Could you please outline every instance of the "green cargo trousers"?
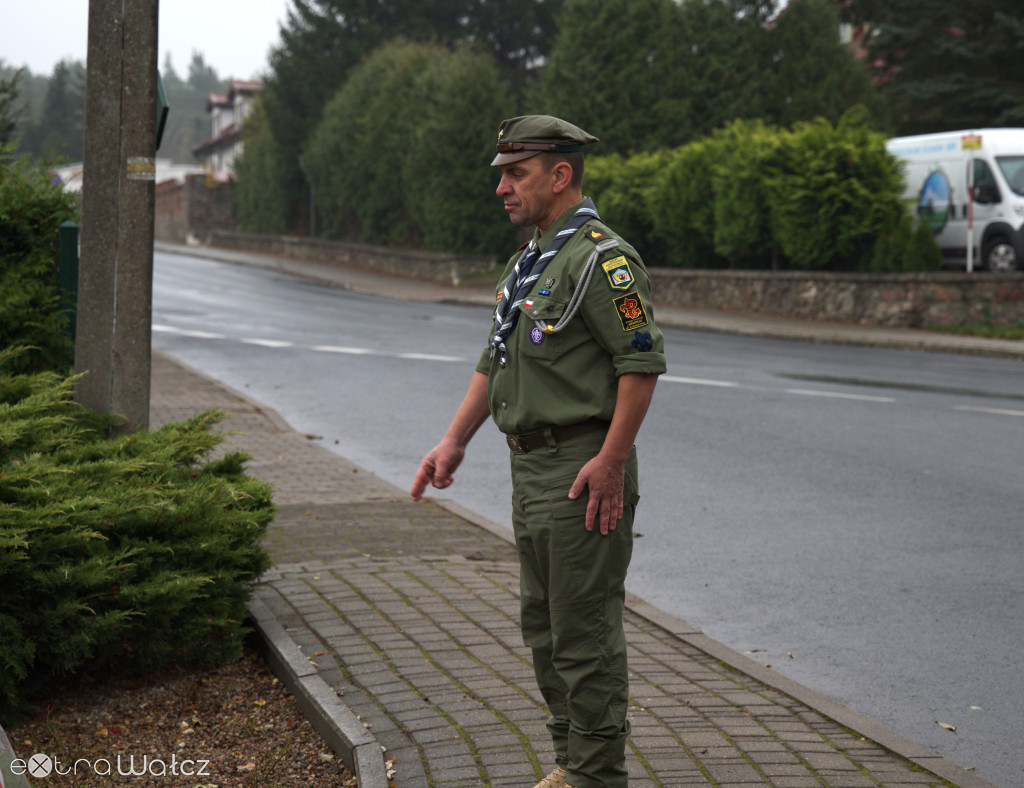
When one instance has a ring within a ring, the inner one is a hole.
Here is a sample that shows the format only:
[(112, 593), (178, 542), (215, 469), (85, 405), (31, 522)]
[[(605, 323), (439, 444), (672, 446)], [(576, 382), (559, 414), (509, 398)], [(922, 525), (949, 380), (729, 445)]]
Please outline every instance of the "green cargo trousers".
[(586, 492), (576, 500), (568, 500), (568, 492), (582, 466), (599, 452), (604, 438), (603, 431), (573, 438), (559, 445), (512, 456), (513, 525), (521, 569), (521, 626), (525, 644), (532, 649), (535, 676), (550, 713), (548, 727), (552, 735), (557, 764), (568, 770), (567, 783), (575, 788), (624, 788), (627, 784), (625, 745), (629, 732), (627, 652), (622, 620), (625, 597), (625, 580), (633, 545), (633, 518), (638, 497), (637, 460), (635, 447), (627, 463), (624, 490), (624, 513), (615, 530), (603, 537), (596, 526), (591, 532), (585, 529)]

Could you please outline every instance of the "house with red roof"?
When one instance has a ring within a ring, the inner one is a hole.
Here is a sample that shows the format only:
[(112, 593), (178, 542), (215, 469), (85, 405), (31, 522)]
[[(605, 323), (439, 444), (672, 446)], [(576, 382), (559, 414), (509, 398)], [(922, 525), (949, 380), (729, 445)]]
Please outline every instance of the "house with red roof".
[(235, 161), (242, 151), (241, 129), (244, 121), (251, 111), (253, 98), (262, 90), (264, 83), (257, 81), (233, 80), (227, 91), (211, 93), (208, 98), (206, 108), (211, 120), (211, 136), (193, 150), (193, 154), (211, 174), (223, 180), (230, 178)]

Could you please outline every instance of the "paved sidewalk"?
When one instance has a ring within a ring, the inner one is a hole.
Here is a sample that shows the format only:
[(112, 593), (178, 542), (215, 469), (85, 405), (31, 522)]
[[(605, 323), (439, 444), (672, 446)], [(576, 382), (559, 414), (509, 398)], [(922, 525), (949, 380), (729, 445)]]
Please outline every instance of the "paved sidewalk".
[[(508, 530), (434, 498), (415, 505), (407, 494), (290, 429), (276, 413), (167, 357), (154, 354), (152, 393), (152, 426), (214, 408), (227, 410), (225, 447), (250, 452), (249, 472), (273, 484), (278, 511), (266, 542), (276, 564), (256, 589), (250, 609), (271, 661), (336, 752), (354, 769), (363, 788), (531, 786), (554, 766), (542, 704), (518, 627), (518, 569)], [(713, 641), (685, 623), (631, 597), (626, 619), (631, 661), (631, 724), (627, 761), (634, 786), (774, 786), (781, 788), (960, 785), (964, 788), (993, 788), (988, 783), (855, 713)]]

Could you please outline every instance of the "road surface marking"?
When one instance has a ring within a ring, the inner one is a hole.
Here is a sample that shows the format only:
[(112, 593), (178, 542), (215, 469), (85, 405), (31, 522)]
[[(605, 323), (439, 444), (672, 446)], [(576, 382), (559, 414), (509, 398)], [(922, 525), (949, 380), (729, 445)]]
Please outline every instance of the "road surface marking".
[(719, 387), (729, 388), (738, 387), (737, 383), (725, 381), (708, 380), (665, 375), (661, 375), (661, 380), (686, 384)]
[(247, 344), (270, 348), (287, 348), (294, 347), (294, 343), (286, 341), (281, 341), (253, 338), (243, 338), (238, 341)]
[(152, 330), (155, 332), (172, 333), (187, 337), (203, 339), (226, 339), (226, 335), (198, 330), (189, 330), (177, 328), (167, 325), (157, 324), (152, 326)]
[(983, 413), (993, 415), (1002, 415), (1024, 417), (1024, 411), (1019, 411), (1004, 409), (989, 408), (978, 406), (957, 406), (953, 409), (960, 411)]
[(813, 390), (795, 389), (787, 389), (786, 392), (791, 394), (807, 396), (833, 398), (849, 400), (874, 402), (885, 403), (894, 403), (896, 400), (892, 398), (875, 396)]
[(361, 355), (368, 355), (372, 353), (371, 349), (337, 346), (329, 346), (321, 345), (311, 347), (312, 351), (344, 354)]
[(461, 357), (415, 353), (401, 353), (396, 356), (401, 359), (412, 360), (420, 360), (444, 362), (462, 362), (465, 360)]

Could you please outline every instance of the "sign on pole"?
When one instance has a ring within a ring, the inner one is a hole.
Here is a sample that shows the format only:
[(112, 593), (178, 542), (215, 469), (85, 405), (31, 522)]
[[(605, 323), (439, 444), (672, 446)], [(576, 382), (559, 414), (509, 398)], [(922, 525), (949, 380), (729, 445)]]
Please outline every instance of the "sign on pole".
[[(966, 268), (967, 272), (973, 272), (974, 248), (974, 159), (973, 155), (968, 158), (967, 219), (967, 253)], [(962, 150), (971, 151), (982, 149), (982, 136), (977, 134), (969, 134), (961, 137)]]

